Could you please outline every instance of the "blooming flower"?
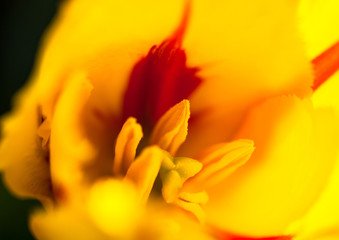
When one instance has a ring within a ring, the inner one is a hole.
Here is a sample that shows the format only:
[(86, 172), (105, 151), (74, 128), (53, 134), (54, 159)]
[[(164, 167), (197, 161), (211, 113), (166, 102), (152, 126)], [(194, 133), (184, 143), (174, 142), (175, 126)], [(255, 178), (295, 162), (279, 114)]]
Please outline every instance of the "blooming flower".
[(30, 223), (36, 239), (234, 239), (321, 239), (338, 237), (339, 224), (336, 191), (339, 176), (337, 163), (338, 135), (336, 114), (339, 108), (325, 108), (329, 101), (328, 90), (335, 81), (336, 74), (329, 80), (339, 67), (337, 38), (314, 41), (313, 35), (323, 30), (312, 27), (314, 19), (325, 21), (326, 25), (338, 20), (332, 12), (338, 4), (333, 1), (326, 2), (334, 19), (320, 18), (309, 9), (313, 5), (307, 0), (296, 3), (287, 1), (215, 1), (195, 0), (185, 4), (181, 1), (134, 1), (130, 2), (75, 0), (65, 3), (46, 37), (40, 60), (30, 85), (19, 96), (16, 108), (3, 122), (4, 135), (0, 150), (1, 160), (0, 165), (9, 188), (17, 195), (38, 198), (46, 209), (33, 213)]

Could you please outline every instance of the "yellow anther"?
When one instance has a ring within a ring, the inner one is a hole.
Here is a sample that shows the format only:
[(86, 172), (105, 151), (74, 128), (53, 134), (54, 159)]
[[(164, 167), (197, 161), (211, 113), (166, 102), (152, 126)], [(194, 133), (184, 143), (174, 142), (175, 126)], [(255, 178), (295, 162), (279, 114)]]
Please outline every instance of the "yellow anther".
[(130, 117), (126, 121), (123, 126), (117, 138), (115, 149), (115, 158), (113, 164), (113, 173), (118, 176), (120, 175), (122, 176), (126, 174), (127, 170), (133, 161), (135, 157), (137, 147), (143, 135), (141, 126), (137, 123), (135, 118)]
[(161, 148), (167, 151), (171, 154), (174, 155), (178, 149), (185, 140), (187, 135), (188, 124), (188, 120), (190, 116), (190, 106), (188, 100), (183, 100), (167, 111), (160, 119), (156, 125), (150, 139), (150, 144), (158, 145)]
[(154, 147), (149, 147), (145, 149), (137, 159), (133, 162), (128, 170), (124, 180), (132, 181), (135, 184), (139, 199), (142, 204), (146, 203), (154, 184), (156, 178), (159, 172), (162, 160), (164, 156), (163, 152), (159, 147), (153, 146)]
[(254, 145), (253, 141), (249, 140), (245, 140), (241, 139), (233, 142), (221, 144), (214, 146), (207, 150), (203, 156), (199, 160), (203, 165), (203, 169), (196, 175), (187, 182), (186, 181), (185, 188), (186, 190), (191, 189), (189, 190), (196, 189), (194, 190), (202, 189), (206, 188), (215, 184), (228, 176), (238, 168), (247, 162), (254, 150)]

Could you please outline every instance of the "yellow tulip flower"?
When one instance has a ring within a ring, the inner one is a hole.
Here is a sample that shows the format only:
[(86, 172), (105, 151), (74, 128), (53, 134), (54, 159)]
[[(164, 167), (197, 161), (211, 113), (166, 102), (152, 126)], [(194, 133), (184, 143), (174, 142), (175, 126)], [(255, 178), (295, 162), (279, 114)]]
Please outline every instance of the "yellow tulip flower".
[(175, 0), (154, 1), (70, 0), (62, 3), (57, 17), (45, 36), (39, 58), (30, 83), (19, 95), (14, 110), (2, 120), (3, 132), (0, 148), (0, 169), (9, 188), (15, 195), (39, 199), (45, 207), (31, 214), (30, 227), (36, 239), (163, 239), (286, 240), (339, 239), (339, 202), (338, 127), (339, 103), (337, 99), (339, 58), (339, 32), (336, 28), (339, 23), (339, 4), (334, 0), (320, 1), (302, 0), (298, 1), (278, 0), (239, 1)]

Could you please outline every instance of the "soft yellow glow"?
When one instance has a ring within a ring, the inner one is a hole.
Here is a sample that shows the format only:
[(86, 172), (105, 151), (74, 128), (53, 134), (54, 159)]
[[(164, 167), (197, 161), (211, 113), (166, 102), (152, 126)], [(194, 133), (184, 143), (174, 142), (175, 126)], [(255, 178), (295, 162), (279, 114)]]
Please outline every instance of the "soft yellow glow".
[(88, 203), (88, 209), (90, 214), (97, 225), (106, 233), (114, 237), (125, 236), (131, 233), (137, 219), (140, 213), (140, 208), (136, 201), (137, 197), (135, 190), (132, 185), (126, 182), (122, 182), (112, 179), (106, 179), (98, 182), (91, 188)]
[(35, 211), (30, 220), (30, 227), (34, 236), (38, 239), (55, 240), (65, 239), (66, 240), (76, 239), (91, 240), (95, 239), (106, 240), (110, 240), (113, 238), (106, 234), (99, 228), (93, 222), (86, 212), (83, 211), (81, 204), (77, 203), (77, 205), (68, 205), (64, 206), (54, 209), (48, 211), (47, 213), (43, 211)]

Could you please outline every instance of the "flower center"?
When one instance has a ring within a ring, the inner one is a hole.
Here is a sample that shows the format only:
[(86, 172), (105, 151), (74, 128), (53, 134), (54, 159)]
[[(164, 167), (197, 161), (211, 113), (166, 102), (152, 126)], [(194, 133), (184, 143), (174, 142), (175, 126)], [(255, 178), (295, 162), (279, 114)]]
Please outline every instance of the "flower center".
[(180, 25), (173, 35), (164, 41), (158, 46), (152, 46), (147, 55), (139, 60), (135, 65), (132, 70), (124, 97), (123, 104), (122, 122), (125, 122), (128, 117), (135, 117), (141, 124), (144, 128), (149, 128), (153, 127), (163, 114), (171, 107), (190, 96), (203, 80), (196, 75), (200, 68), (194, 67), (188, 67), (186, 63), (186, 53), (181, 47), (183, 37), (187, 24), (189, 7), (187, 8)]

